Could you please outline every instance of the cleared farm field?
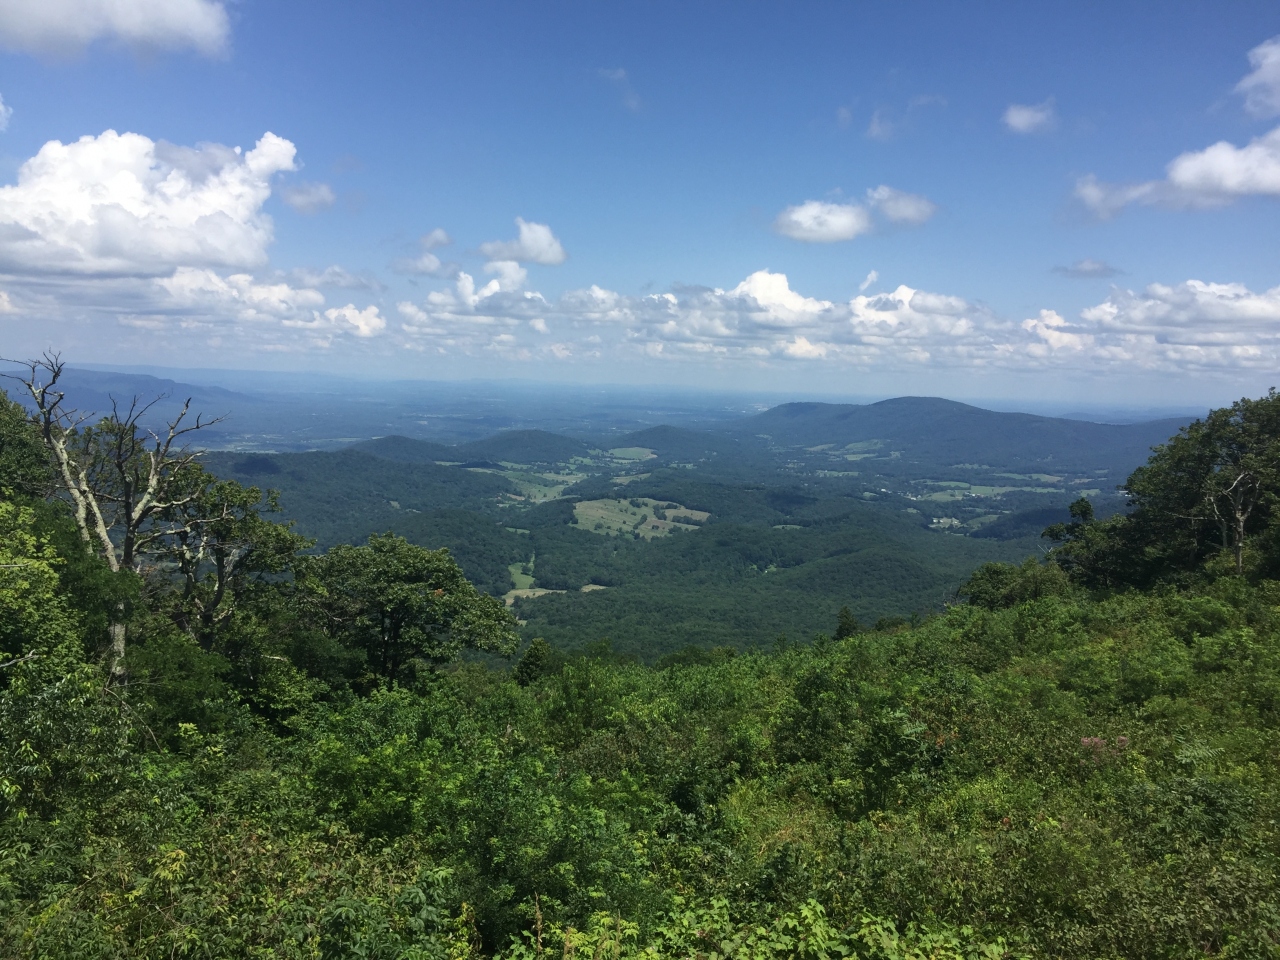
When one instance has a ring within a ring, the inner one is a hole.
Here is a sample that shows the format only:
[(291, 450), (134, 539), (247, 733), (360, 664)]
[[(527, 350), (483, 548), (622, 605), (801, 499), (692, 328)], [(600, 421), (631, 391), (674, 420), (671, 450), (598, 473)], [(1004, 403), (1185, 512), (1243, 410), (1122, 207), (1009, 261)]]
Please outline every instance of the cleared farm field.
[(614, 459), (631, 461), (657, 458), (657, 453), (652, 449), (643, 447), (622, 447), (608, 450), (608, 455)]
[(631, 536), (646, 539), (670, 535), (678, 530), (694, 530), (709, 518), (709, 513), (690, 509), (676, 503), (644, 498), (581, 501), (574, 506), (574, 518), (580, 529), (607, 536)]

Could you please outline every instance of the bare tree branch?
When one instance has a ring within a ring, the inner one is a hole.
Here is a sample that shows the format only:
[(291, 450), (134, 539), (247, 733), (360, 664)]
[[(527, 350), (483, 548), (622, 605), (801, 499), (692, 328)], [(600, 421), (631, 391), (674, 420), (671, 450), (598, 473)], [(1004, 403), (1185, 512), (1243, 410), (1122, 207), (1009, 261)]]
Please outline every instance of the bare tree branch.
[[(82, 540), (116, 572), (125, 569), (141, 573), (145, 555), (187, 530), (192, 518), (181, 516), (181, 508), (198, 501), (210, 481), (198, 465), (199, 452), (186, 449), (182, 444), (190, 434), (218, 423), (225, 418), (187, 420), (192, 399), (185, 400), (179, 413), (158, 430), (143, 427), (142, 420), (167, 395), (161, 395), (145, 403), (135, 394), (126, 408), (112, 396), (110, 414), (95, 424), (86, 425), (92, 416), (64, 406), (65, 392), (57, 388), (66, 368), (60, 354), (47, 352), (37, 359), (10, 362), (22, 367), (22, 373), (2, 375), (22, 384), (36, 407), (30, 417), (55, 465), (62, 490), (70, 502)], [(124, 606), (110, 626), (112, 674), (123, 676), (124, 637)]]

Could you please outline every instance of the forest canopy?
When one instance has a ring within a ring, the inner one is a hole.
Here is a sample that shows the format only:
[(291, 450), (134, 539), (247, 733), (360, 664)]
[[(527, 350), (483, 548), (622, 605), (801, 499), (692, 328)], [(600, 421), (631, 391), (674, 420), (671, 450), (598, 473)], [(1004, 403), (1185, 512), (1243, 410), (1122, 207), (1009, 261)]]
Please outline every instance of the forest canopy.
[(519, 650), (513, 615), (466, 580), (452, 556), (387, 534), (322, 552), (273, 515), (273, 493), (210, 475), (181, 442), (185, 420), (149, 434), (128, 409), (90, 424), (52, 406), (0, 404), (0, 952), (13, 957), (862, 957), (1274, 957), (1280, 946), (1280, 629), (1279, 398), (1273, 394), (1216, 411), (1172, 437), (1127, 481), (1128, 511), (1100, 521), (1084, 499), (1048, 535), (1056, 544), (1046, 559), (979, 567), (940, 614), (862, 625), (848, 608), (810, 643), (778, 642), (771, 651), (688, 648), (647, 667), (598, 645), (575, 651), (536, 639)]

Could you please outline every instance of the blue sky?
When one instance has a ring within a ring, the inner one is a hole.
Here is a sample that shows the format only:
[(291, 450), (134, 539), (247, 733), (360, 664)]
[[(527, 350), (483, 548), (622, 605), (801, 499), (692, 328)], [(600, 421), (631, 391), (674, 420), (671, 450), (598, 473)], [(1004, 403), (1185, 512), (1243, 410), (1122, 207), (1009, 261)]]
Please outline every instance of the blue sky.
[(1280, 367), (1280, 133), (1280, 54), (1280, 8), (1273, 3), (1192, 4), (294, 3), (281, 0), (9, 0), (0, 9), (0, 90), (8, 123), (0, 138), (0, 328), (6, 356), (54, 348), (79, 361), (342, 371), (400, 377), (498, 377), (881, 394), (905, 393), (1139, 403), (1220, 402), (1267, 389)]

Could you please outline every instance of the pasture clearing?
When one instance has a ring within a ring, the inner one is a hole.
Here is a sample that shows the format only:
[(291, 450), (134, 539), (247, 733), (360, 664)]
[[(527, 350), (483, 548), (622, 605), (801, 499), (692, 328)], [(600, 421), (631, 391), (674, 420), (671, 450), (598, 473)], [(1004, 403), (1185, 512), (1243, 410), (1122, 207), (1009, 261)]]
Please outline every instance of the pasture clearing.
[(1065, 491), (1060, 487), (1019, 485), (1001, 486), (974, 484), (969, 484), (957, 481), (942, 481), (924, 480), (919, 482), (925, 485), (941, 489), (911, 497), (913, 499), (936, 502), (950, 502), (972, 497), (985, 498), (998, 498), (1009, 492), (1025, 492), (1043, 494), (1060, 494)]
[(608, 536), (626, 535), (647, 539), (669, 535), (679, 530), (694, 530), (710, 517), (708, 513), (687, 508), (669, 501), (660, 501), (646, 498), (581, 501), (575, 505), (574, 516), (578, 527), (586, 531)]
[(504, 463), (501, 470), (488, 467), (465, 468), (471, 472), (489, 473), (505, 477), (517, 487), (521, 498), (531, 503), (538, 503), (560, 497), (566, 488), (584, 478), (586, 474), (570, 470), (543, 472), (533, 472), (521, 465)]
[(508, 568), (514, 586), (516, 590), (532, 589), (535, 579), (532, 573), (533, 559), (529, 561), (510, 564)]
[(555, 590), (540, 588), (527, 588), (523, 589), (514, 589), (505, 594), (503, 598), (504, 602), (507, 607), (512, 607), (517, 599), (525, 599), (534, 598), (550, 594), (562, 594), (568, 592), (564, 590)]
[(1046, 484), (1060, 484), (1064, 477), (1042, 474), (996, 473), (995, 476), (1011, 479), (1020, 480), (1034, 480)]
[(656, 458), (658, 454), (650, 448), (636, 447), (612, 448), (607, 451), (608, 456), (616, 460), (633, 461), (637, 461)]

